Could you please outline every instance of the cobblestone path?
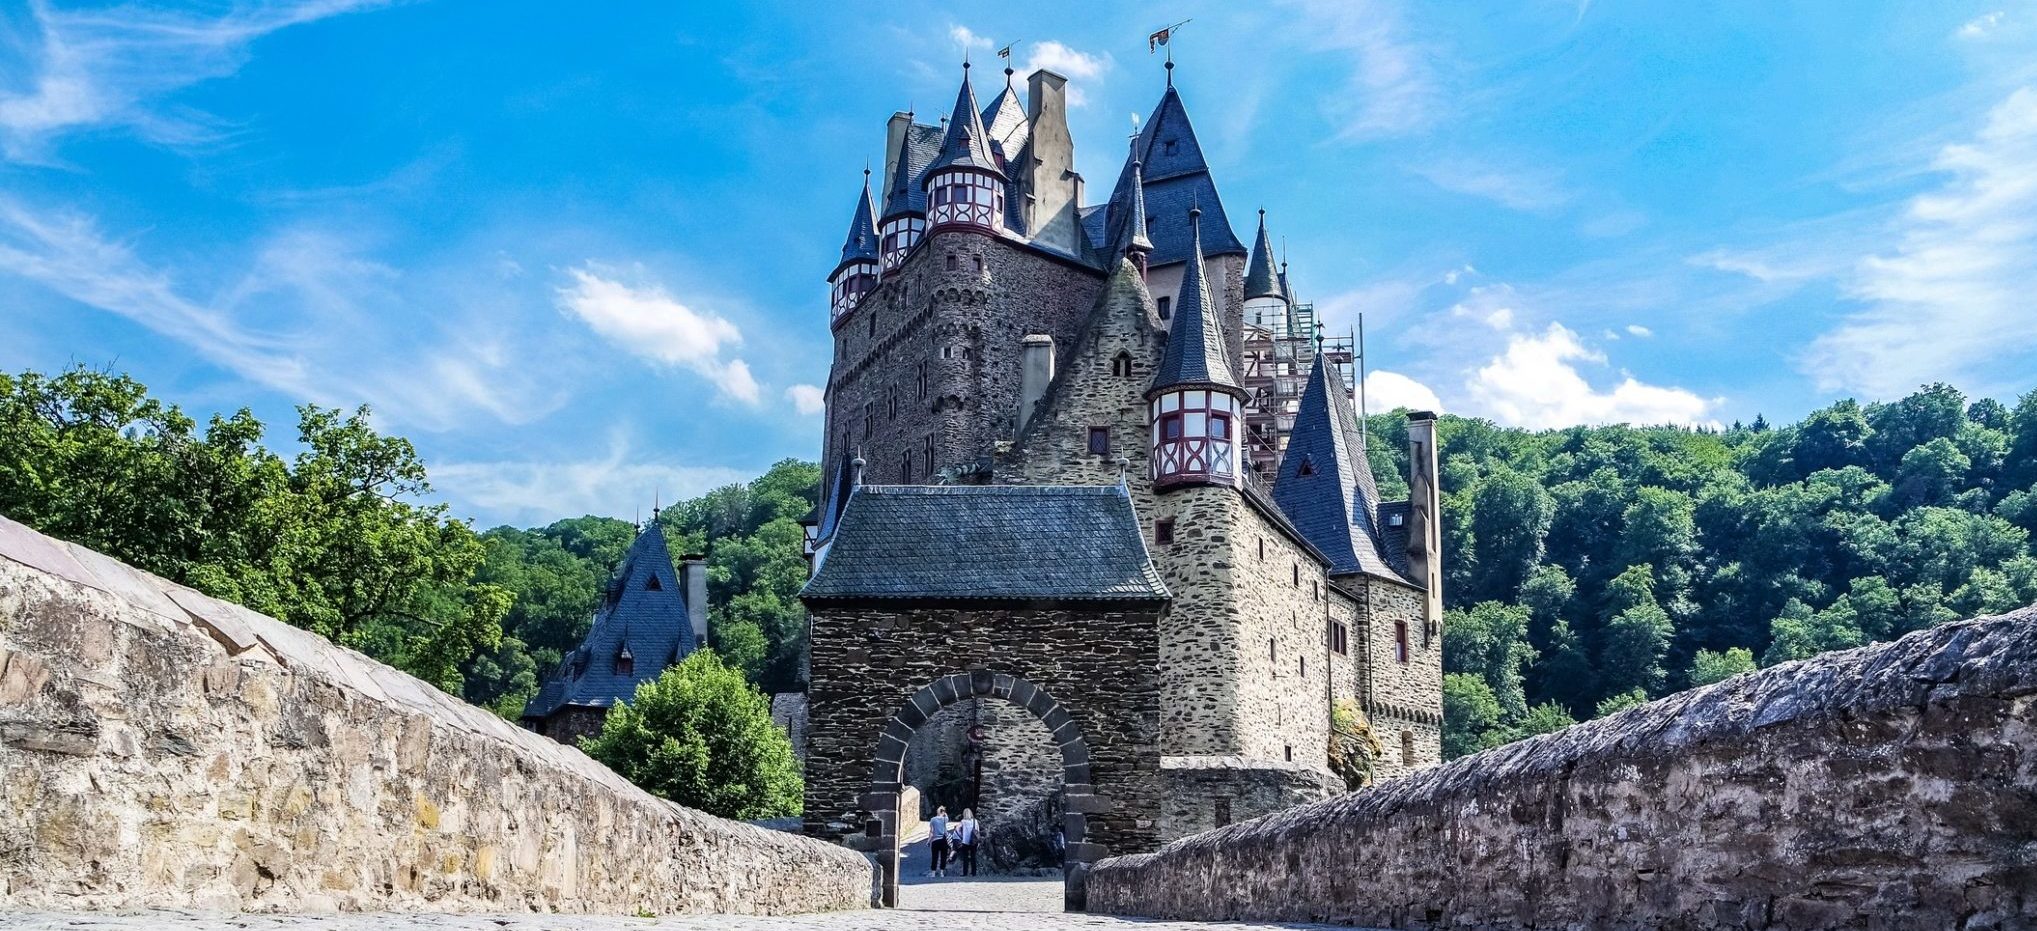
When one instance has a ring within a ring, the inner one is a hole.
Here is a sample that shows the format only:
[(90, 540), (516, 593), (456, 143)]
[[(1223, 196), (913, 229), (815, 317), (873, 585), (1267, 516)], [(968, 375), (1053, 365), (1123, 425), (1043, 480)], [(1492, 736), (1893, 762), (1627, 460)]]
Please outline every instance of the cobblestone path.
[(659, 919), (608, 917), (513, 915), (209, 915), (169, 911), (125, 913), (0, 913), (0, 928), (27, 931), (1061, 931), (1065, 929), (1116, 929), (1122, 931), (1223, 931), (1227, 929), (1303, 928), (1316, 926), (1178, 923), (1140, 921), (1059, 912), (1061, 889), (1059, 880), (987, 880), (978, 881), (918, 882), (902, 889), (901, 908), (778, 918), (711, 916)]

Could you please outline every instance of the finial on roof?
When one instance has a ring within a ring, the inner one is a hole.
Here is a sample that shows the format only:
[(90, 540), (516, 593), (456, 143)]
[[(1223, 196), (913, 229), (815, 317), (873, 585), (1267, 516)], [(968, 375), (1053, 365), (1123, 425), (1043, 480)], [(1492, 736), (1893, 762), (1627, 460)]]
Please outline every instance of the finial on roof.
[(1131, 465), (1131, 461), (1128, 457), (1120, 456), (1114, 461), (1118, 468), (1118, 482), (1120, 486), (1124, 486), (1128, 485), (1128, 477)]
[(851, 461), (851, 488), (858, 487), (863, 484), (863, 473), (867, 462), (859, 456)]
[(1166, 73), (1166, 86), (1172, 89), (1172, 72), (1174, 68), (1174, 63), (1171, 58), (1171, 50), (1170, 48), (1169, 57), (1164, 66)]

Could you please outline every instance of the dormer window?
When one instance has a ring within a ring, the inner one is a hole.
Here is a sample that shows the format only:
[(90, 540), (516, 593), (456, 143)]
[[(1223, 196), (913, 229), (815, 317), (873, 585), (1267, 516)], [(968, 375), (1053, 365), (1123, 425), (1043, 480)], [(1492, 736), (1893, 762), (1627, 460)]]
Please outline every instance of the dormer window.
[(1388, 517), (1388, 525), (1395, 527), (1405, 526), (1405, 514), (1401, 512), (1397, 511), (1392, 513)]
[(615, 674), (622, 676), (633, 676), (634, 658), (628, 647), (624, 645), (615, 659)]
[(1297, 470), (1298, 476), (1310, 476), (1315, 474), (1316, 469), (1310, 456), (1304, 455)]
[(662, 585), (659, 576), (654, 573), (648, 577), (644, 586), (646, 590), (653, 591), (662, 591)]

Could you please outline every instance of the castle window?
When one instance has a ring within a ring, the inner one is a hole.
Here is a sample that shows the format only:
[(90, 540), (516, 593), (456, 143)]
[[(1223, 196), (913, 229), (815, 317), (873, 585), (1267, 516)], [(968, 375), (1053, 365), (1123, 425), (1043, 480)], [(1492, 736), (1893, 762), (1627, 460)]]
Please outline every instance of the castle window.
[(1227, 414), (1212, 411), (1210, 415), (1210, 438), (1228, 440), (1231, 436), (1231, 417)]
[(1232, 819), (1231, 800), (1225, 796), (1214, 799), (1213, 810), (1213, 820), (1215, 828), (1229, 825)]
[(1403, 526), (1405, 522), (1405, 516), (1403, 512), (1395, 511), (1388, 516), (1388, 525), (1395, 527)]
[(1257, 539), (1257, 554), (1259, 559), (1263, 560), (1265, 557), (1265, 539), (1261, 537)]
[(974, 257), (975, 271), (980, 274), (985, 271), (985, 261), (982, 255), (976, 255)]
[(1407, 664), (1410, 660), (1408, 629), (1405, 621), (1395, 621), (1395, 656), (1398, 663)]
[(1299, 563), (1297, 561), (1292, 568), (1292, 585), (1299, 588), (1300, 578)]
[(1269, 661), (1277, 661), (1277, 641), (1273, 638), (1268, 638), (1268, 645)]
[(1163, 415), (1160, 420), (1160, 430), (1162, 441), (1171, 442), (1179, 441), (1182, 437), (1183, 422), (1181, 413), (1176, 412)]
[(1308, 673), (1307, 668), (1307, 656), (1303, 656), (1299, 658), (1299, 676), (1306, 677)]
[(934, 476), (934, 436), (930, 434), (924, 438), (923, 451), (923, 472), (931, 482)]
[(1321, 601), (1320, 582), (1312, 580), (1311, 585), (1312, 598), (1317, 601)]
[(1154, 542), (1158, 545), (1171, 545), (1174, 541), (1174, 520), (1169, 517), (1155, 520), (1154, 529)]
[(1293, 762), (1293, 747), (1290, 745), (1284, 745), (1284, 750), (1285, 760), (1288, 762)]
[(928, 393), (927, 365), (924, 361), (918, 364), (917, 381), (918, 397), (923, 400), (927, 397)]
[(1157, 308), (1159, 318), (1164, 321), (1171, 319), (1171, 297), (1164, 296), (1157, 299)]
[(878, 317), (875, 307), (869, 308), (867, 321), (868, 325), (868, 336), (874, 339), (875, 335), (876, 337)]
[(633, 675), (634, 656), (625, 644), (615, 659), (614, 668), (615, 674), (622, 676), (629, 676)]
[(913, 453), (909, 449), (901, 452), (901, 484), (911, 484), (913, 480)]
[(1348, 626), (1341, 621), (1331, 621), (1330, 636), (1332, 650), (1339, 655), (1348, 655)]
[(957, 270), (959, 266), (958, 258), (955, 254), (951, 253), (946, 255), (946, 266), (947, 270)]
[(1087, 449), (1090, 454), (1102, 456), (1108, 455), (1110, 448), (1109, 428), (1105, 426), (1090, 426), (1087, 432)]
[(1316, 470), (1311, 457), (1305, 454), (1299, 465), (1296, 473), (1300, 476), (1309, 476), (1315, 474)]
[(1112, 375), (1117, 376), (1130, 376), (1132, 372), (1132, 359), (1128, 352), (1122, 350), (1112, 358)]
[(1413, 766), (1415, 762), (1414, 736), (1411, 730), (1401, 730), (1400, 735), (1401, 749), (1403, 765), (1408, 766)]
[(654, 573), (648, 577), (645, 586), (645, 590), (658, 591), (662, 590), (662, 585), (658, 576)]

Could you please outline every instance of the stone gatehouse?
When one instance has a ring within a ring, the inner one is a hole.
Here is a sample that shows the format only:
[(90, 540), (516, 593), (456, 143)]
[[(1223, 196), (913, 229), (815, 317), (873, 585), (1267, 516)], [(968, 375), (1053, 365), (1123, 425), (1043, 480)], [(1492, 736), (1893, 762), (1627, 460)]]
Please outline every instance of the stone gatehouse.
[(972, 700), (1007, 702), (1040, 720), (1052, 742), (1040, 750), (1060, 757), (1066, 815), (1064, 822), (1071, 905), (1079, 908), (1083, 870), (1102, 855), (1157, 847), (1161, 789), (1158, 619), (1168, 594), (1146, 553), (1128, 497), (1121, 487), (874, 486), (857, 488), (838, 531), (833, 553), (804, 595), (814, 625), (806, 820), (808, 832), (830, 837), (863, 832), (875, 838), (889, 904), (895, 901), (897, 810), (905, 754), (915, 732), (944, 709)]

